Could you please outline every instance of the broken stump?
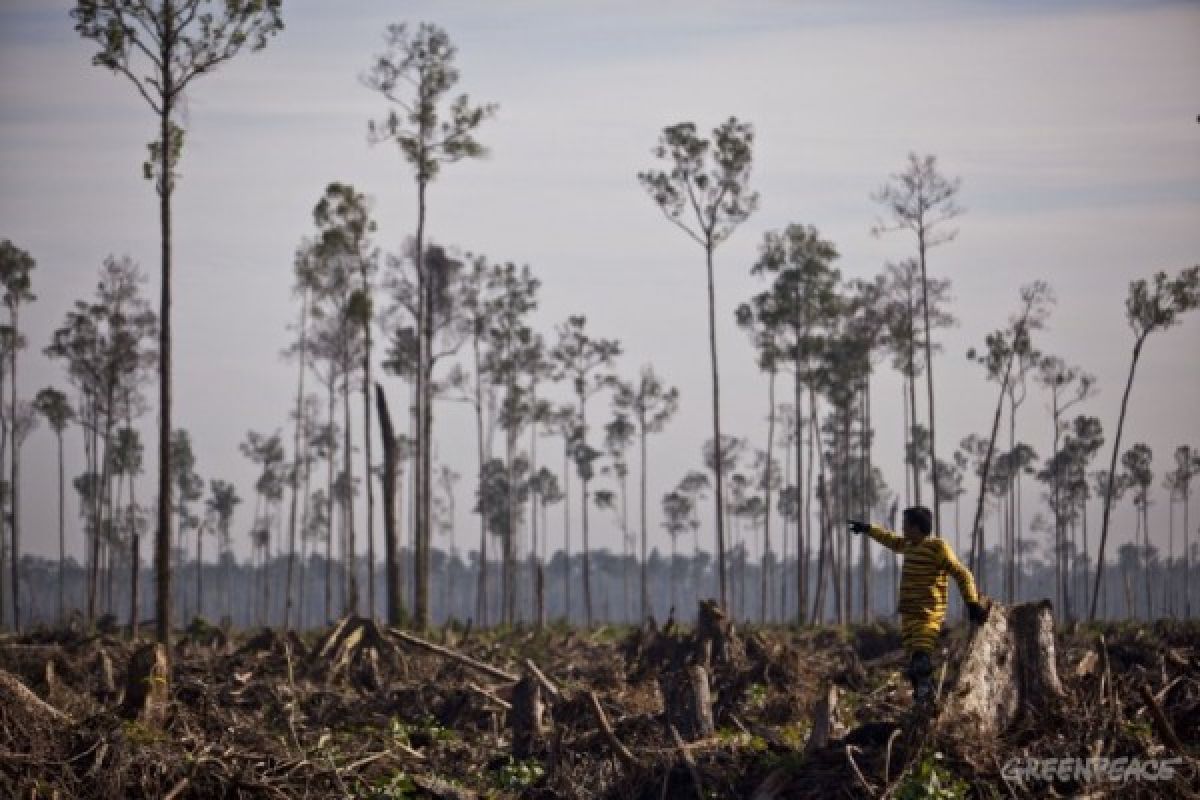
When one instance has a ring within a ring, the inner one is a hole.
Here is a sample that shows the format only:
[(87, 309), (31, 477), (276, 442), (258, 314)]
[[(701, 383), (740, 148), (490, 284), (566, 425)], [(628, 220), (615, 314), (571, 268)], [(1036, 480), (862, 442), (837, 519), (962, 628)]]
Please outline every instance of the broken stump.
[(128, 670), (122, 714), (126, 719), (133, 719), (153, 727), (162, 727), (166, 722), (169, 700), (169, 670), (166, 650), (163, 645), (155, 643), (142, 646), (131, 657)]
[(659, 679), (667, 725), (674, 727), (685, 741), (694, 741), (712, 735), (715, 729), (713, 718), (711, 694), (708, 679), (708, 672), (703, 666), (695, 665), (664, 673)]
[(512, 729), (512, 749), (514, 758), (523, 759), (529, 758), (542, 749), (546, 732), (543, 720), (544, 704), (541, 695), (541, 684), (528, 669), (523, 676), (513, 687), (511, 708), (509, 716)]

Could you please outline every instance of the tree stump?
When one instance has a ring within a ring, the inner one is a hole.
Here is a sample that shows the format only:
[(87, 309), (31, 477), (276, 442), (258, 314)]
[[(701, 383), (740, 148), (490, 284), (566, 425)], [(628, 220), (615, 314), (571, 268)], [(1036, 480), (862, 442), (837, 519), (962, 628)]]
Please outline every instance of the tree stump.
[(694, 665), (660, 675), (659, 682), (667, 724), (675, 728), (685, 741), (694, 741), (712, 735), (715, 729), (712, 710), (712, 703), (707, 671), (703, 666)]
[(512, 731), (512, 749), (514, 757), (520, 759), (530, 758), (540, 750), (544, 741), (546, 732), (543, 720), (544, 704), (541, 695), (541, 684), (533, 674), (527, 670), (521, 679), (514, 685), (512, 693), (512, 706), (509, 714)]
[(114, 704), (118, 696), (114, 674), (113, 660), (105, 650), (101, 649), (97, 652), (94, 668), (96, 673), (95, 696), (98, 702), (104, 705)]
[(940, 722), (966, 734), (981, 738), (993, 737), (1011, 725), (1025, 710), (1051, 708), (1061, 699), (1063, 692), (1057, 673), (1053, 615), (1049, 601), (1023, 604), (1010, 608), (994, 603), (986, 622), (974, 631), (960, 668), (956, 687), (947, 700)]
[(162, 727), (166, 722), (169, 700), (169, 671), (166, 650), (163, 645), (155, 643), (146, 645), (136, 650), (130, 660), (122, 714), (126, 719), (134, 719), (152, 727)]
[(711, 671), (713, 664), (726, 664), (734, 660), (735, 638), (732, 622), (721, 609), (718, 603), (712, 599), (707, 599), (700, 602), (698, 609), (694, 638), (694, 651), (693, 660)]
[(830, 683), (825, 688), (814, 709), (812, 727), (804, 749), (804, 753), (813, 753), (826, 747), (837, 726), (838, 689), (836, 685)]

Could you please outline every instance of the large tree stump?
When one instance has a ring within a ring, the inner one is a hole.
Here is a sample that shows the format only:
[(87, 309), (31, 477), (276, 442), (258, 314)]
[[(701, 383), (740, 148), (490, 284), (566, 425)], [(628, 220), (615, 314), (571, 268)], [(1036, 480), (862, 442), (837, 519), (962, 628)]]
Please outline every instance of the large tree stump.
[(684, 740), (693, 741), (712, 735), (715, 729), (712, 710), (712, 703), (707, 671), (703, 666), (695, 665), (664, 673), (658, 678), (667, 723), (675, 728)]
[(940, 718), (941, 724), (975, 737), (993, 737), (1009, 726), (1027, 709), (1051, 708), (1061, 699), (1063, 692), (1057, 673), (1054, 636), (1054, 623), (1050, 602), (1023, 604), (1010, 608), (994, 603), (986, 622), (974, 631), (961, 664), (956, 686), (947, 700)]
[(511, 709), (509, 714), (512, 731), (512, 749), (514, 757), (520, 759), (530, 758), (541, 750), (546, 734), (544, 722), (544, 704), (541, 696), (542, 688), (541, 683), (528, 669), (521, 679), (513, 686)]
[(166, 721), (169, 699), (169, 671), (166, 649), (162, 644), (146, 644), (133, 653), (129, 665), (122, 714), (126, 719), (135, 719), (151, 727), (162, 727)]

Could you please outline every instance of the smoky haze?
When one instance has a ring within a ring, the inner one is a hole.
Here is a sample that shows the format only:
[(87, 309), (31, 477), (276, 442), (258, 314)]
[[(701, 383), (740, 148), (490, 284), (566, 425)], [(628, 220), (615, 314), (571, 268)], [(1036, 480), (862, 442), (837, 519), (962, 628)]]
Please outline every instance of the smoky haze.
[[(814, 225), (839, 248), (845, 278), (869, 278), (913, 252), (912, 237), (869, 235), (880, 209), (870, 197), (912, 152), (937, 154), (942, 172), (963, 179), (958, 239), (930, 253), (930, 276), (951, 279), (955, 327), (937, 335), (938, 455), (947, 459), (963, 435), (988, 432), (996, 390), (964, 355), (1016, 309), (1018, 286), (1043, 278), (1055, 288), (1059, 303), (1035, 345), (1097, 375), (1100, 393), (1076, 411), (1099, 416), (1106, 427), (1105, 467), (1132, 344), (1123, 305), (1129, 281), (1200, 261), (1200, 125), (1196, 125), (1200, 5), (1171, 3), (1079, 4), (902, 3), (883, 5), (744, 3), (331, 3), (287, 2), (284, 32), (264, 51), (232, 62), (188, 92), (183, 120), (188, 136), (175, 198), (175, 421), (191, 433), (200, 475), (235, 482), (243, 499), (252, 497), (255, 469), (236, 448), (248, 430), (289, 432), (295, 369), (280, 357), (299, 309), (290, 289), (294, 247), (313, 230), (311, 210), (329, 181), (347, 182), (371, 196), (381, 249), (397, 253), (416, 225), (413, 176), (394, 147), (367, 145), (366, 124), (387, 109), (360, 81), (391, 22), (436, 21), (458, 45), (463, 90), (500, 108), (478, 133), (491, 155), (447, 170), (430, 188), (430, 237), (439, 244), (531, 266), (543, 283), (536, 325), (547, 337), (568, 314), (586, 314), (591, 332), (622, 341), (618, 372), (630, 378), (647, 362), (682, 393), (680, 412), (651, 444), (651, 542), (665, 551), (657, 499), (701, 463), (701, 443), (711, 436), (703, 253), (665, 221), (636, 181), (663, 126), (690, 119), (707, 131), (733, 114), (756, 127), (753, 188), (761, 193), (760, 208), (717, 253), (717, 320), (726, 432), (766, 446), (766, 380), (732, 311), (764, 284), (749, 275), (763, 233), (794, 222)], [(129, 83), (89, 64), (93, 49), (73, 32), (66, 2), (7, 0), (0, 8), (0, 232), (37, 258), (20, 370), (23, 395), (67, 383), (60, 366), (40, 354), (73, 302), (91, 295), (104, 256), (127, 254), (140, 263), (157, 298), (158, 236), (155, 194), (140, 174), (153, 121)], [(1200, 445), (1200, 323), (1193, 319), (1146, 344), (1122, 448), (1143, 440), (1154, 449), (1157, 487), (1177, 444)], [(53, 435), (43, 427), (31, 436), (22, 453), (22, 538), (34, 555), (57, 554), (57, 477)], [(455, 530), (460, 548), (478, 540), (472, 508), (475, 447), (469, 406), (442, 401), (435, 415), (436, 459), (462, 473)], [(872, 388), (877, 460), (891, 489), (903, 492), (901, 380), (885, 363)], [(1031, 383), (1017, 435), (1046, 457), (1051, 433), (1045, 393)], [(153, 410), (141, 420), (148, 458), (138, 495), (153, 495), (155, 423)], [(593, 543), (620, 549), (610, 514), (593, 514)], [(249, 554), (250, 502), (235, 514), (235, 551)], [(68, 479), (83, 470), (82, 448), (75, 430), (68, 433)], [(83, 553), (73, 497), (68, 499), (70, 553)], [(402, 381), (381, 377), (395, 410), (409, 402)], [(1130, 538), (1134, 515), (1122, 506), (1114, 530), (1117, 544)], [(1165, 531), (1166, 498), (1158, 489), (1151, 515), (1156, 534)], [(1038, 507), (1032, 481), (1026, 495), (1026, 523)], [(706, 518), (699, 545), (711, 550), (713, 530)]]

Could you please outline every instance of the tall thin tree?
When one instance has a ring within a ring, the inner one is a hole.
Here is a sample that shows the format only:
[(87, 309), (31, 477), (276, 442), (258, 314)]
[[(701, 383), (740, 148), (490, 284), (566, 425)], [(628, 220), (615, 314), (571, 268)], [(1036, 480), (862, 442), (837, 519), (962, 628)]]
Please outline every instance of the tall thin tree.
[[(921, 277), (930, 442), (930, 464), (936, 463), (937, 459), (931, 324), (928, 285), (927, 254), (929, 249), (953, 240), (958, 230), (947, 228), (946, 223), (964, 212), (955, 202), (962, 183), (960, 179), (944, 177), (937, 169), (936, 157), (932, 155), (920, 157), (910, 152), (906, 171), (892, 175), (890, 181), (877, 192), (874, 199), (885, 207), (891, 219), (874, 227), (872, 232), (877, 235), (888, 230), (909, 230), (916, 236)], [(941, 531), (940, 514), (941, 505), (936, 479), (933, 483), (933, 504), (935, 516), (935, 530)]]
[(19, 321), (19, 313), (23, 305), (36, 299), (31, 290), (31, 274), (36, 266), (35, 260), (25, 251), (6, 239), (0, 242), (0, 285), (4, 289), (3, 302), (8, 310), (12, 344), (8, 349), (9, 363), (9, 422), (13, 430), (9, 484), (9, 506), (7, 512), (11, 533), (11, 581), (14, 628), (20, 630), (19, 580), (20, 544), (20, 488), (19, 473), (20, 459), (16, 427), (18, 415), (18, 390), (17, 355), (23, 344)]
[(613, 339), (594, 338), (586, 331), (586, 317), (574, 314), (557, 327), (557, 341), (551, 353), (559, 378), (571, 384), (577, 403), (578, 437), (575, 449), (575, 459), (581, 480), (581, 512), (582, 532), (583, 588), (586, 624), (590, 627), (593, 620), (590, 566), (589, 517), (589, 486), (592, 475), (592, 463), (600, 454), (588, 445), (587, 402), (597, 393), (612, 386), (616, 378), (612, 371), (615, 360), (621, 353), (620, 343)]
[(684, 122), (665, 127), (652, 154), (665, 166), (639, 173), (639, 181), (668, 219), (704, 250), (706, 267), (714, 445), (716, 449), (715, 520), (718, 580), (721, 607), (727, 607), (726, 533), (721, 424), (715, 305), (714, 252), (757, 208), (758, 194), (749, 190), (749, 178), (753, 157), (753, 126), (732, 117), (713, 131), (711, 140), (700, 136), (694, 123)]
[(143, 167), (146, 179), (154, 180), (159, 198), (161, 249), (161, 272), (159, 364), (159, 464), (156, 551), (157, 599), (157, 640), (165, 645), (169, 641), (171, 625), (170, 569), (171, 513), (170, 444), (172, 430), (171, 373), (171, 314), (172, 196), (185, 133), (174, 119), (185, 89), (199, 76), (211, 73), (244, 49), (261, 50), (269, 38), (282, 30), (282, 0), (163, 0), (159, 4), (138, 0), (78, 0), (71, 14), (78, 34), (100, 45), (92, 63), (129, 78), (158, 120), (157, 139), (149, 145), (150, 158)]
[(60, 624), (65, 620), (65, 590), (64, 576), (65, 554), (65, 505), (64, 492), (65, 486), (63, 440), (63, 434), (66, 428), (75, 418), (75, 414), (65, 393), (58, 389), (49, 387), (39, 391), (35, 399), (35, 406), (57, 438), (58, 484), (58, 528), (59, 550), (58, 579), (58, 616)]
[(416, 534), (418, 545), (414, 612), (417, 628), (428, 627), (430, 514), (432, 491), (432, 351), (435, 283), (425, 266), (427, 189), (444, 165), (468, 158), (482, 158), (487, 151), (474, 135), (484, 120), (494, 114), (495, 105), (472, 105), (465, 93), (450, 100), (448, 94), (458, 83), (460, 75), (456, 65), (457, 49), (443, 28), (423, 22), (414, 31), (404, 24), (389, 25), (385, 37), (386, 51), (376, 58), (363, 80), (368, 87), (380, 92), (394, 108), (383, 121), (369, 123), (368, 136), (373, 143), (394, 142), (414, 169), (417, 188), (417, 220), (414, 253), (418, 287), (418, 356), (416, 386), (417, 399)]
[(1179, 323), (1182, 315), (1200, 306), (1200, 265), (1182, 270), (1176, 277), (1170, 277), (1163, 271), (1156, 273), (1152, 280), (1139, 279), (1131, 283), (1126, 303), (1126, 318), (1134, 334), (1134, 344), (1127, 381), (1123, 395), (1107, 478), (1108, 486), (1105, 492), (1100, 543), (1097, 556), (1097, 570), (1088, 619), (1094, 621), (1104, 568), (1105, 549), (1108, 534), (1116, 467), (1128, 404), (1137, 366), (1146, 340), (1152, 333), (1169, 329)]
[(637, 383), (617, 382), (612, 403), (616, 409), (631, 415), (637, 424), (639, 443), (639, 465), (640, 577), (639, 596), (640, 600), (639, 617), (642, 622), (646, 621), (652, 613), (649, 590), (648, 573), (648, 541), (647, 498), (649, 474), (648, 445), (648, 435), (662, 432), (668, 422), (678, 409), (680, 393), (676, 387), (667, 387), (649, 364), (641, 369)]

